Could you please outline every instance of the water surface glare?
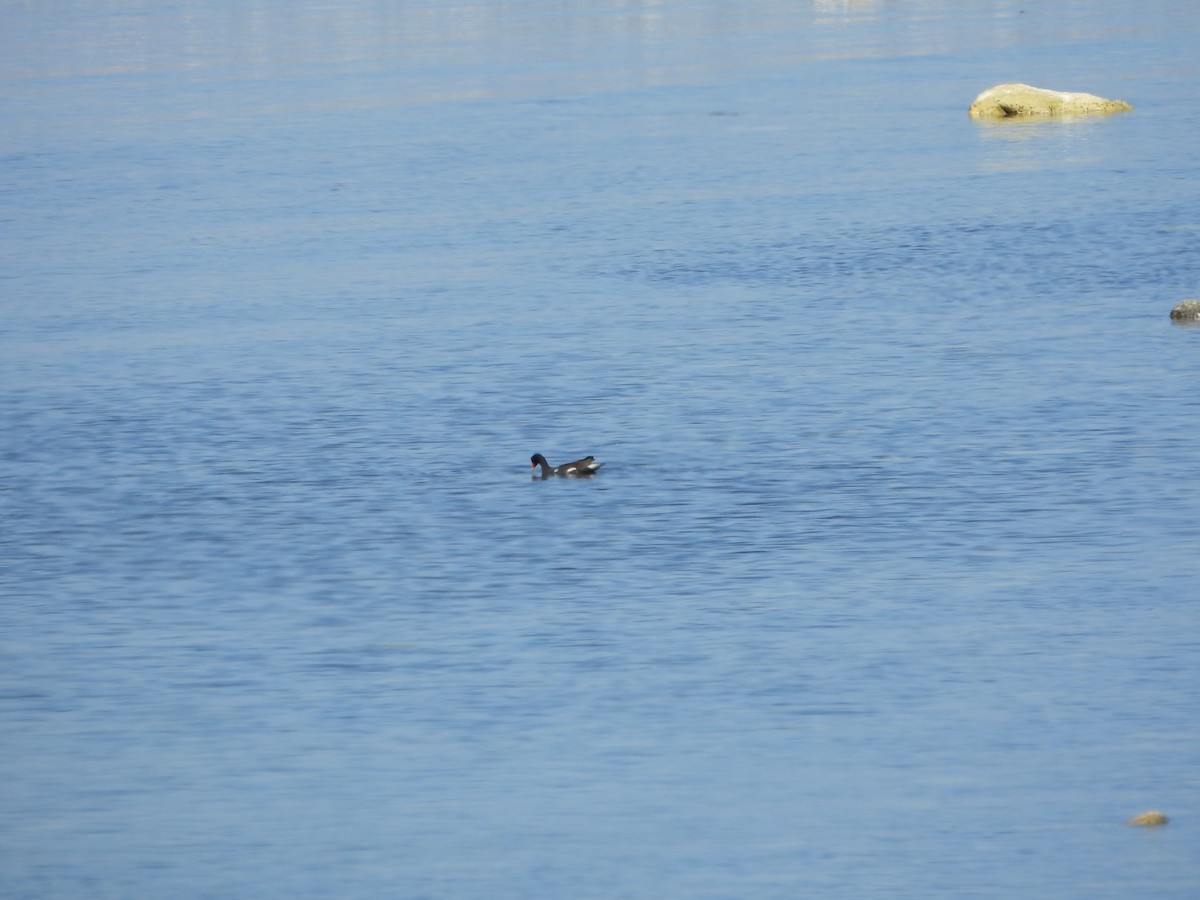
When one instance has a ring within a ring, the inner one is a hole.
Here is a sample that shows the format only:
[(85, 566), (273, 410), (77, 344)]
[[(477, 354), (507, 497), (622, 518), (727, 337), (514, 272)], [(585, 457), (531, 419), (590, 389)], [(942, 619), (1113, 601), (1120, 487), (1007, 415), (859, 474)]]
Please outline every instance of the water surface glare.
[[(1174, 3), (822, 0), (805, 2), (235, 3), (68, 2), (0, 6), (0, 827), (0, 894), (6, 898), (207, 897), (1053, 897), (1200, 896), (1200, 498), (1200, 330), (1172, 324), (1169, 308), (1200, 290), (1200, 185), (1195, 162), (1200, 6)], [(986, 125), (968, 120), (965, 107), (986, 86), (1015, 80), (1127, 99), (1135, 111), (1112, 118)], [(532, 452), (557, 463), (591, 453), (607, 464), (594, 479), (530, 479)], [(1165, 829), (1129, 829), (1125, 818), (1155, 807), (1172, 817)]]

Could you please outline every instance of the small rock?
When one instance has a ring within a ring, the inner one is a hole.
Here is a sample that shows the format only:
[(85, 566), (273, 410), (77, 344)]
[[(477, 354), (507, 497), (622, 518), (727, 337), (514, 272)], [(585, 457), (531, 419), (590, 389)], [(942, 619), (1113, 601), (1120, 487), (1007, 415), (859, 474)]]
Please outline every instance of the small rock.
[(1033, 116), (1060, 116), (1102, 114), (1131, 110), (1132, 106), (1124, 101), (1107, 99), (1092, 94), (1054, 91), (1035, 87), (1025, 84), (1016, 83), (998, 85), (981, 93), (969, 107), (969, 115), (974, 118), (999, 118)]
[(1154, 827), (1167, 824), (1169, 820), (1167, 816), (1161, 811), (1148, 811), (1133, 817), (1126, 822), (1126, 825)]
[(1200, 299), (1187, 299), (1180, 302), (1170, 311), (1170, 319), (1189, 321), (1196, 321), (1200, 320)]

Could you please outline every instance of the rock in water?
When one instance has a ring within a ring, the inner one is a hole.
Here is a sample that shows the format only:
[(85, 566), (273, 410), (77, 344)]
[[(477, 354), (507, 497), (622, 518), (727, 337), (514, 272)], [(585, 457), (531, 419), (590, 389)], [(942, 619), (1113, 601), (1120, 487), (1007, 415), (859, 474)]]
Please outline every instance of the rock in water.
[(1054, 91), (1017, 83), (999, 85), (982, 92), (969, 107), (969, 115), (974, 118), (1038, 117), (1102, 114), (1131, 110), (1132, 106), (1124, 101), (1106, 99), (1092, 94)]
[(1175, 320), (1190, 321), (1200, 321), (1200, 299), (1187, 299), (1178, 303), (1170, 312), (1170, 318)]
[(1127, 820), (1126, 824), (1133, 826), (1146, 826), (1151, 827), (1165, 825), (1169, 820), (1167, 816), (1160, 811), (1148, 811)]

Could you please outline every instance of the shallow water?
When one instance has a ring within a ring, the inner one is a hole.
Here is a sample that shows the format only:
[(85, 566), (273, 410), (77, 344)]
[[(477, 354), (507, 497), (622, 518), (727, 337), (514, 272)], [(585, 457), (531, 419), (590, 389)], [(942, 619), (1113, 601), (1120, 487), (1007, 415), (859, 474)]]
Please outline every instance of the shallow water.
[[(1194, 159), (1200, 11), (1176, 4), (855, 3), (173, 4), (112, 1), (0, 8), (0, 335), (0, 659), (0, 890), (6, 897), (251, 896), (556, 897), (1195, 896), (1200, 889), (1199, 606), (1200, 331), (1171, 323), (1170, 306), (1200, 291), (1200, 186)], [(1134, 113), (1072, 122), (976, 124), (964, 112), (979, 90), (1009, 79), (1124, 98)], [(592, 452), (607, 465), (595, 479), (530, 480), (526, 460), (538, 450), (555, 462)], [(1124, 818), (1152, 807), (1173, 817), (1163, 830), (1126, 829)]]

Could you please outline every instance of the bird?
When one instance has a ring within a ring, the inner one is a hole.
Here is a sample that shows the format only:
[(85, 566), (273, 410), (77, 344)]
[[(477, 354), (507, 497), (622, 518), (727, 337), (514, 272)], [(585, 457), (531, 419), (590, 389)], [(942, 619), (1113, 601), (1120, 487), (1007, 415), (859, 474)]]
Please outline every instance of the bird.
[(555, 467), (550, 465), (542, 454), (538, 453), (531, 456), (531, 471), (541, 466), (541, 478), (547, 478), (553, 476), (591, 476), (605, 464), (595, 462), (594, 456), (588, 456), (579, 460)]

